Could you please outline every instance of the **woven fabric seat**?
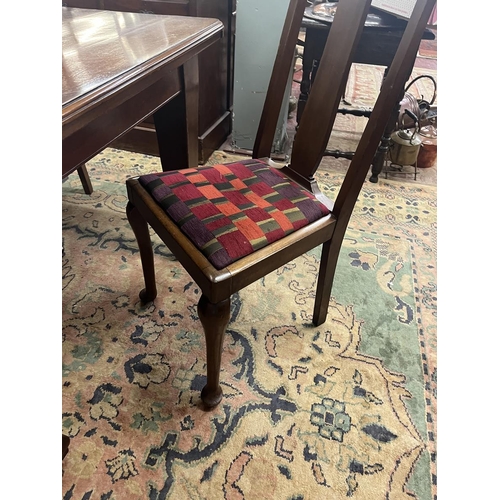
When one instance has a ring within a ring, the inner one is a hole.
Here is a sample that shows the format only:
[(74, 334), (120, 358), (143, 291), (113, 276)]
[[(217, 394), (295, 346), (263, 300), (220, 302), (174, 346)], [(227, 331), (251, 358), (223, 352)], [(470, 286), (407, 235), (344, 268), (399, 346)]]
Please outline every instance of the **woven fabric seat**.
[(286, 177), (278, 170), (259, 160), (251, 159), (234, 163), (150, 174), (139, 178), (140, 182), (173, 221), (218, 270), (255, 251), (268, 245), (330, 213), (328, 209), (310, 193)]

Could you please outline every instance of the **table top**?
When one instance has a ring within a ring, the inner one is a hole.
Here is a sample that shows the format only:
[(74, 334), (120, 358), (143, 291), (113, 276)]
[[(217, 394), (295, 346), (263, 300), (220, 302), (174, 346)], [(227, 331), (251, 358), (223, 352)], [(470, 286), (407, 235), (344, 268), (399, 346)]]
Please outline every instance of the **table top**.
[(168, 59), (181, 57), (184, 50), (209, 37), (215, 32), (222, 31), (223, 25), (219, 20), (195, 17), (160, 15), (62, 7), (62, 93), (63, 121), (66, 108), (71, 108), (72, 103), (83, 96), (88, 96), (98, 90), (100, 94), (104, 88), (108, 90), (122, 85), (144, 71), (154, 70), (155, 65), (164, 64)]
[[(364, 26), (364, 32), (373, 32), (379, 34), (391, 33), (397, 31), (404, 31), (407, 25), (407, 21), (389, 13), (372, 7), (371, 6)], [(317, 29), (329, 30), (338, 2), (329, 2), (306, 7), (302, 24), (303, 27)], [(434, 39), (435, 37), (432, 32), (426, 29), (422, 38), (425, 39)]]
[[(407, 22), (398, 18), (395, 16), (377, 9), (370, 7), (365, 23), (365, 28), (369, 27), (379, 29), (398, 28), (405, 29)], [(328, 24), (332, 23), (334, 15), (338, 5), (338, 2), (332, 2), (330, 3), (323, 3), (315, 5), (307, 6), (303, 18)]]

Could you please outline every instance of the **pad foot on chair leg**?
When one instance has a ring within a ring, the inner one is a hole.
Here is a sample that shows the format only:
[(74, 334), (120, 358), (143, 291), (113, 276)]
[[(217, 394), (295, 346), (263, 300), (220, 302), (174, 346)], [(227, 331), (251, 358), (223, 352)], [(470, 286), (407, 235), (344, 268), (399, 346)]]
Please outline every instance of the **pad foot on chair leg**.
[(150, 292), (145, 288), (140, 291), (139, 296), (142, 303), (145, 304), (152, 302), (153, 302), (157, 295), (156, 289), (154, 292)]
[(206, 407), (211, 408), (217, 406), (221, 402), (223, 394), (222, 389), (220, 385), (214, 390), (210, 390), (207, 385), (201, 390), (201, 398), (203, 402)]

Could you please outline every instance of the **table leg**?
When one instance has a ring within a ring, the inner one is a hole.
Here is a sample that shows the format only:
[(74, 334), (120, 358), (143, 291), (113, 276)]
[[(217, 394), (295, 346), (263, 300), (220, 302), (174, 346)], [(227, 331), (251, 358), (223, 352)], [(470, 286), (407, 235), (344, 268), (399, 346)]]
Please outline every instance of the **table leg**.
[(306, 29), (303, 48), (302, 63), (302, 77), (300, 85), (300, 93), (297, 105), (296, 121), (299, 126), (301, 116), (305, 107), (311, 88), (315, 68), (319, 63), (319, 59), (322, 54), (327, 34), (318, 33), (319, 30), (314, 30)]
[(389, 120), (386, 126), (379, 146), (372, 162), (371, 169), (371, 174), (369, 181), (373, 183), (378, 183), (378, 177), (383, 168), (385, 158), (390, 146), (390, 136), (395, 130), (400, 108), (399, 102), (401, 101), (402, 97), (398, 100), (398, 104), (394, 108)]
[(93, 188), (85, 163), (83, 163), (78, 167), (77, 171), (85, 193), (89, 195), (93, 193)]
[(183, 92), (177, 95), (154, 113), (154, 120), (163, 172), (164, 171), (198, 167), (198, 125), (199, 91), (198, 68), (198, 58), (196, 56), (185, 62), (182, 68)]
[(385, 130), (379, 146), (372, 162), (371, 169), (371, 175), (369, 181), (373, 183), (378, 183), (378, 177), (382, 170), (384, 164), (384, 160), (389, 149), (390, 141), (390, 134), (392, 133), (393, 127), (387, 126)]

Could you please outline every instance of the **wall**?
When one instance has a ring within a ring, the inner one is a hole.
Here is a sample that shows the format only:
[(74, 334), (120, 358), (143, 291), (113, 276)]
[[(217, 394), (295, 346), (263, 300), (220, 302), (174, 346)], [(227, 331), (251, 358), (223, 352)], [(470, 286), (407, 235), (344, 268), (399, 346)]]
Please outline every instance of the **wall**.
[[(252, 150), (276, 53), (288, 5), (288, 0), (237, 0), (235, 47), (234, 85), (232, 136), (232, 144), (235, 148)], [(275, 153), (282, 153), (285, 147), (289, 94), (284, 97), (273, 148)], [(291, 87), (291, 74), (288, 88)]]

